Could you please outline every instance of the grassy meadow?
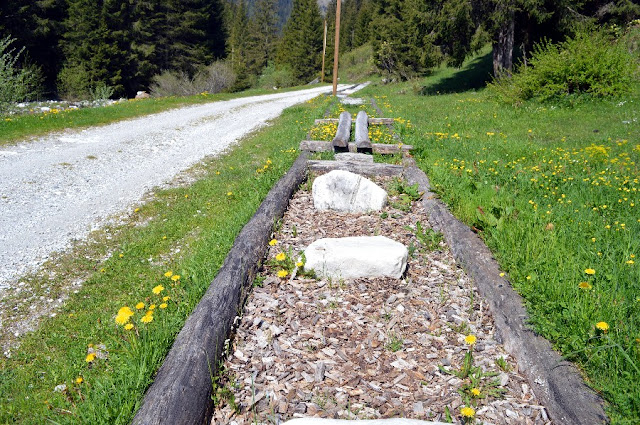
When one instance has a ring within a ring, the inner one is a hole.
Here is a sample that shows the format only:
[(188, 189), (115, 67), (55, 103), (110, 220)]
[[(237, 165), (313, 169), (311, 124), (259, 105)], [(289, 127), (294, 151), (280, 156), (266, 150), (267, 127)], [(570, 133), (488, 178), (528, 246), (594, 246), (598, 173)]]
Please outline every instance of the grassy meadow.
[[(30, 315), (30, 301), (45, 296), (55, 299), (65, 294), (69, 297), (63, 307), (43, 320), (38, 330), (22, 337), (19, 348), (11, 350), (10, 357), (0, 357), (0, 423), (42, 424), (47, 423), (125, 424), (129, 423), (156, 371), (185, 320), (216, 274), (241, 228), (251, 217), (272, 186), (288, 169), (298, 155), (296, 147), (315, 118), (320, 118), (333, 100), (320, 97), (301, 105), (287, 109), (274, 123), (245, 139), (223, 156), (206, 160), (188, 173), (196, 182), (168, 189), (157, 190), (148, 202), (132, 207), (123, 224), (94, 232), (87, 242), (80, 243), (72, 251), (56, 255), (39, 273), (24, 279), (30, 289), (15, 293), (3, 302), (7, 317), (2, 318), (6, 324), (11, 314)], [(73, 292), (67, 289), (77, 279), (85, 282)]]
[(640, 83), (629, 97), (609, 101), (585, 102), (571, 108), (530, 102), (517, 107), (497, 103), (487, 90), (478, 89), (485, 85), (491, 62), (490, 53), (486, 53), (466, 62), (461, 70), (441, 68), (427, 78), (397, 84), (368, 86), (364, 93), (374, 96), (387, 117), (397, 117), (407, 122), (395, 126), (405, 143), (416, 146), (414, 155), (420, 167), (427, 173), (434, 189), (455, 215), (472, 227), (488, 244), (516, 289), (525, 298), (532, 326), (584, 372), (586, 381), (604, 397), (608, 404), (607, 410), (614, 424), (640, 423), (640, 154)]

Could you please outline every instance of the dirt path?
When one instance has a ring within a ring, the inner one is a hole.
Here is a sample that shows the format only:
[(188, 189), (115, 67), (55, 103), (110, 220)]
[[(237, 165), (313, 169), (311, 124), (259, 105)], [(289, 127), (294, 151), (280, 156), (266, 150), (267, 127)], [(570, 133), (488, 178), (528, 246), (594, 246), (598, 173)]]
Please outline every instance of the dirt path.
[(19, 276), (42, 264), (50, 253), (65, 249), (72, 240), (84, 238), (93, 229), (101, 225), (107, 217), (125, 209), (141, 198), (146, 191), (169, 180), (178, 173), (207, 156), (221, 153), (235, 141), (279, 115), (283, 109), (330, 91), (330, 86), (286, 93), (249, 97), (184, 108), (80, 131), (71, 131), (6, 148), (0, 150), (0, 292), (13, 284)]

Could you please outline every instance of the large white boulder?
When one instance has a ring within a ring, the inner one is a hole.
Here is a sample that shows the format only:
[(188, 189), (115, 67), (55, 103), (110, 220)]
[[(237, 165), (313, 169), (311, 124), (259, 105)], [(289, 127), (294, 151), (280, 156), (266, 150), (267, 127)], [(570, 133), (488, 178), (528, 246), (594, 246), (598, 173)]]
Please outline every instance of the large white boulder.
[(364, 212), (381, 210), (387, 202), (387, 192), (370, 180), (363, 177), (357, 174), (341, 170), (335, 170), (318, 177), (314, 181), (312, 188), (314, 207), (319, 210), (331, 210), (345, 212)]
[(318, 418), (298, 418), (287, 421), (282, 425), (448, 425), (441, 422), (434, 422), (411, 419), (399, 418), (367, 420), (345, 420)]
[(305, 269), (313, 269), (318, 277), (340, 278), (385, 277), (400, 278), (405, 271), (408, 255), (408, 249), (402, 244), (383, 236), (364, 236), (362, 237), (326, 238), (317, 240), (308, 246), (304, 252), (306, 260)]

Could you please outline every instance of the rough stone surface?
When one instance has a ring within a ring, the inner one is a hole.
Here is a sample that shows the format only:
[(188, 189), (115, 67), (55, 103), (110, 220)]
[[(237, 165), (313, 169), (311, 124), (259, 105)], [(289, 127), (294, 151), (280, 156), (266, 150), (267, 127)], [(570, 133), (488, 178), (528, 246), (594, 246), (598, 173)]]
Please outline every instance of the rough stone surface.
[(314, 204), (315, 208), (319, 210), (331, 210), (343, 212), (360, 212), (377, 211), (382, 209), (386, 203), (387, 199), (387, 192), (383, 189), (371, 181), (359, 175), (347, 171), (339, 170), (334, 170), (322, 176), (317, 177), (314, 181), (312, 188)]
[(356, 153), (347, 152), (343, 153), (335, 153), (335, 160), (337, 161), (356, 162), (360, 162), (373, 163), (373, 157), (374, 156), (360, 153)]
[(339, 278), (384, 277), (400, 278), (406, 267), (408, 255), (408, 249), (402, 244), (384, 236), (361, 236), (362, 237), (326, 238), (320, 239), (309, 245), (305, 251), (306, 263), (305, 268), (314, 270), (319, 277)]

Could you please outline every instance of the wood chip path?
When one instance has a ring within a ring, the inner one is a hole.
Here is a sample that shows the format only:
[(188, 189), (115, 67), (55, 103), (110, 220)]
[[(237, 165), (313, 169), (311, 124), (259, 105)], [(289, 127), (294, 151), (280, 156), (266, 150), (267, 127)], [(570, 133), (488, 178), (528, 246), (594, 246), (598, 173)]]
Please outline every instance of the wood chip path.
[[(430, 251), (424, 248), (416, 236), (416, 222), (428, 228), (428, 219), (417, 202), (408, 213), (387, 205), (384, 211), (365, 215), (315, 211), (308, 183), (296, 193), (275, 237), (280, 242), (269, 250), (268, 258), (272, 259), (280, 252), (298, 253), (318, 238), (383, 235), (410, 246), (408, 269), (403, 279), (316, 280), (297, 276), (281, 279), (276, 276), (276, 269), (265, 266), (265, 281), (251, 293), (231, 345), (217, 392), (219, 401), (211, 424), (277, 424), (295, 417), (320, 417), (346, 419), (370, 419), (400, 417), (446, 422), (448, 411), (455, 423), (461, 423), (460, 409), (466, 405), (461, 392), (469, 397), (469, 387), (463, 391), (466, 381), (440, 370), (461, 370), (466, 351), (465, 336), (471, 334), (478, 337), (473, 349), (474, 365), (497, 375), (474, 385), (481, 391), (474, 399), (477, 423), (492, 424), (552, 424), (514, 360), (505, 351), (494, 331), (493, 321), (472, 282), (456, 264), (448, 248), (441, 241), (438, 249)], [(505, 393), (498, 397), (490, 396), (487, 384), (492, 379)], [(501, 368), (495, 363), (498, 358), (505, 359), (507, 367)], [(389, 180), (377, 179), (378, 184), (387, 185)]]

